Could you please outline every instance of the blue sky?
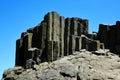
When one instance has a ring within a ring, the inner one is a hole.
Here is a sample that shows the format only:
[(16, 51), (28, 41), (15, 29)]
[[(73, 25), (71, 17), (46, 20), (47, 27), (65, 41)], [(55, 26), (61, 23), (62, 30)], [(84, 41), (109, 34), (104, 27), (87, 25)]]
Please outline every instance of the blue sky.
[(22, 31), (23, 32), (27, 30), (27, 29), (36, 25), (42, 21), (44, 16), (47, 12), (54, 11), (58, 12), (61, 15), (67, 17), (78, 17), (89, 20), (89, 30), (90, 32), (94, 31), (98, 31), (98, 28), (100, 23), (111, 24), (115, 24), (116, 20), (120, 20), (120, 0), (0, 0), (0, 36), (1, 34), (0, 41), (0, 79), (2, 76), (2, 74), (5, 69), (9, 68), (14, 67), (15, 61), (15, 49), (16, 41), (20, 36)]

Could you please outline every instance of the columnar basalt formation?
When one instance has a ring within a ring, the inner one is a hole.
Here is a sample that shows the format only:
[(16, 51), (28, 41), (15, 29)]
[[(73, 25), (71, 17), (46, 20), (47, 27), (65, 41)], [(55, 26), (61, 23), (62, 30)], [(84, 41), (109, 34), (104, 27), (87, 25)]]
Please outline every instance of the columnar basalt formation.
[[(47, 61), (53, 61), (64, 56), (70, 55), (71, 54), (75, 51), (80, 51), (81, 49), (85, 49), (89, 51), (95, 51), (101, 49), (107, 48), (115, 50), (118, 52), (120, 52), (120, 39), (119, 35), (120, 31), (120, 22), (118, 21), (117, 20), (116, 25), (108, 25), (100, 24), (99, 31), (98, 33), (95, 32), (91, 34), (89, 34), (88, 29), (88, 21), (87, 19), (75, 18), (76, 17), (70, 18), (65, 18), (57, 13), (55, 12), (50, 12), (45, 15), (44, 19), (41, 23), (34, 27), (29, 29), (21, 34), (21, 38), (16, 41), (16, 66), (24, 66), (29, 62), (33, 61), (34, 63), (35, 64)], [(105, 43), (105, 47), (104, 45)]]
[(120, 35), (119, 37), (120, 31), (120, 21), (117, 21), (115, 25), (111, 25), (101, 24), (99, 25), (98, 38), (100, 41), (101, 42), (105, 44), (105, 48), (107, 48), (111, 50), (113, 52), (119, 54), (120, 52)]

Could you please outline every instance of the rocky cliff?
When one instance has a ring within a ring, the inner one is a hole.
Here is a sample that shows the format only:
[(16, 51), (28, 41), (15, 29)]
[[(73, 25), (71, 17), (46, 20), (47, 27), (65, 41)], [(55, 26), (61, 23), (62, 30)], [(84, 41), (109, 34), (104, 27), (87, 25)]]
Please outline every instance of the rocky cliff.
[(49, 61), (53, 61), (58, 59), (56, 58), (61, 58), (61, 57), (69, 55), (76, 51), (80, 51), (81, 49), (85, 49), (89, 51), (95, 51), (99, 49), (103, 49), (105, 45), (98, 40), (97, 39), (97, 34), (89, 34), (88, 31), (88, 21), (87, 19), (83, 19), (74, 17), (70, 18), (64, 18), (64, 17), (59, 15), (58, 13), (54, 12), (50, 12), (45, 15), (43, 20), (41, 23), (34, 27), (29, 29), (21, 34), (21, 38), (16, 41), (16, 60), (15, 65), (18, 66), (25, 66), (27, 60), (31, 59), (36, 63), (38, 64), (42, 62)]
[[(120, 21), (117, 21), (115, 25), (110, 25), (100, 24), (99, 27), (99, 31), (97, 32), (89, 33), (88, 30), (89, 29), (88, 24), (89, 23), (87, 19), (83, 19), (74, 17), (70, 18), (65, 18), (57, 13), (55, 12), (48, 12), (44, 17), (43, 21), (42, 21), (36, 26), (27, 30), (26, 32), (22, 32), (21, 36), (16, 42), (16, 53), (15, 68), (12, 68), (5, 71), (3, 75), (3, 80), (118, 80), (120, 79), (119, 75), (120, 71), (120, 59), (118, 55), (119, 55), (120, 51), (120, 35), (119, 37), (120, 29)], [(117, 54), (110, 53), (113, 52)]]

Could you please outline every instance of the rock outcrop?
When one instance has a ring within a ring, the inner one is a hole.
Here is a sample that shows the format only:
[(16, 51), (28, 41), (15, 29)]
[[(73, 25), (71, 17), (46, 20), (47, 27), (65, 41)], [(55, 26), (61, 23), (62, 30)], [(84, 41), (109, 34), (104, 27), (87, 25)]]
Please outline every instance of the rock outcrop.
[(105, 48), (107, 48), (111, 50), (111, 51), (120, 55), (120, 35), (119, 37), (120, 31), (120, 21), (117, 21), (115, 25), (109, 25), (101, 24), (99, 25), (98, 38), (101, 42), (105, 44)]
[[(100, 48), (101, 44), (99, 40), (95, 40), (95, 36), (96, 38), (97, 34), (89, 34), (88, 31), (88, 21), (87, 19), (75, 18), (64, 18), (64, 17), (59, 15), (58, 13), (54, 12), (50, 12), (46, 14), (43, 21), (35, 27), (28, 29), (27, 32), (23, 32), (21, 35), (21, 38), (17, 40), (16, 45), (16, 66), (25, 66), (27, 60), (31, 59), (36, 62), (34, 63), (39, 63), (47, 61), (52, 61), (56, 60), (61, 57), (69, 55), (76, 51), (80, 51), (81, 49), (85, 49), (91, 51), (95, 51), (101, 48), (105, 48), (103, 47), (101, 47)], [(104, 44), (103, 45), (104, 47)]]
[(28, 69), (24, 69), (23, 67), (19, 67), (11, 68), (5, 71), (3, 75), (3, 79), (1, 80), (119, 80), (120, 78), (120, 58), (116, 55), (110, 52), (108, 51), (110, 50), (101, 50), (93, 52), (94, 53), (84, 50), (80, 50), (82, 51), (76, 52), (74, 54), (67, 56), (64, 57), (52, 62), (44, 62), (38, 65), (33, 65), (32, 68)]
[[(72, 18), (65, 18), (57, 13), (55, 12), (50, 12), (45, 15), (43, 20), (41, 23), (34, 27), (29, 29), (25, 32), (22, 33), (20, 38), (16, 41), (16, 54), (15, 67), (7, 70), (3, 73), (3, 77), (2, 80), (119, 80), (120, 78), (120, 59), (118, 55), (120, 55), (120, 35), (119, 37), (120, 29), (120, 21), (117, 21), (115, 25), (110, 25), (100, 24), (99, 27), (99, 31), (97, 32), (93, 32), (91, 35), (88, 31), (88, 20), (74, 17)], [(113, 53), (110, 52), (115, 52)]]

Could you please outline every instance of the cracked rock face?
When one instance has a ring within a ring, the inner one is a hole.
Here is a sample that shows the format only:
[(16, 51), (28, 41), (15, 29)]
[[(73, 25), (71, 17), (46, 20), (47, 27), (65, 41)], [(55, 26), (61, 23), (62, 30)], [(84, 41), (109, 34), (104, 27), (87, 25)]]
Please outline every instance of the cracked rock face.
[[(25, 69), (21, 67), (16, 67), (9, 69), (4, 72), (2, 80), (119, 80), (120, 78), (120, 58), (116, 55), (112, 53), (107, 50), (100, 50), (96, 52), (98, 53), (102, 52), (101, 56), (100, 54), (98, 55), (91, 52), (84, 50), (80, 50), (82, 51), (76, 52), (74, 54), (67, 56), (64, 57), (52, 62), (45, 62), (38, 65), (32, 65), (34, 66), (30, 69)], [(106, 51), (108, 55), (103, 55), (103, 53), (106, 53)]]

